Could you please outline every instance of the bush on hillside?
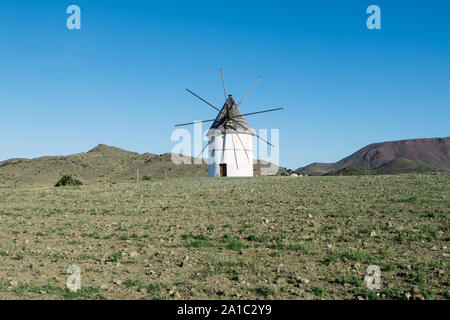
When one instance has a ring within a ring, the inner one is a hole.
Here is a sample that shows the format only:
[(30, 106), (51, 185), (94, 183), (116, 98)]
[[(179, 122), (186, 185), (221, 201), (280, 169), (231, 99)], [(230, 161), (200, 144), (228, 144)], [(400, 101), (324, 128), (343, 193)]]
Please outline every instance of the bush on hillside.
[(79, 180), (74, 178), (70, 175), (63, 175), (60, 179), (55, 185), (55, 187), (74, 186), (78, 186), (83, 184), (82, 181)]

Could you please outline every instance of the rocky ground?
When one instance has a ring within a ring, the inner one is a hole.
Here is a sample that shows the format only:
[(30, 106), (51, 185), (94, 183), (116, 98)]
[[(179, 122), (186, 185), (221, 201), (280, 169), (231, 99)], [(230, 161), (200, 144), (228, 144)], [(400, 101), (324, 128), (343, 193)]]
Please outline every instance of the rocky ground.
[[(187, 178), (62, 188), (40, 187), (0, 188), (0, 299), (449, 299), (449, 247), (450, 180), (447, 174), (420, 175), (331, 177), (261, 177), (249, 179), (229, 179)], [(378, 265), (381, 270), (381, 290), (369, 290), (363, 282), (368, 265)], [(81, 272), (81, 289), (73, 293), (66, 288), (67, 267), (77, 265)]]

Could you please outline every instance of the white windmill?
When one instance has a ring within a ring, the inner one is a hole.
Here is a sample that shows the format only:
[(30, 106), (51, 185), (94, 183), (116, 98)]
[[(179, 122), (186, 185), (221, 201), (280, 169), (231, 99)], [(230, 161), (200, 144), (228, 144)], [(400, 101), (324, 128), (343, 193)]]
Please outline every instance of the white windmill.
[(201, 152), (200, 156), (209, 145), (209, 177), (249, 177), (253, 176), (253, 137), (255, 136), (273, 148), (271, 144), (254, 133), (245, 118), (247, 116), (279, 110), (284, 108), (278, 108), (244, 114), (239, 111), (239, 106), (245, 99), (261, 78), (260, 76), (237, 105), (231, 95), (227, 96), (222, 69), (221, 72), (222, 82), (226, 101), (221, 110), (220, 110), (187, 88), (186, 90), (219, 112), (215, 119), (179, 124), (175, 127), (205, 122), (214, 122), (207, 134), (208, 139), (208, 143)]

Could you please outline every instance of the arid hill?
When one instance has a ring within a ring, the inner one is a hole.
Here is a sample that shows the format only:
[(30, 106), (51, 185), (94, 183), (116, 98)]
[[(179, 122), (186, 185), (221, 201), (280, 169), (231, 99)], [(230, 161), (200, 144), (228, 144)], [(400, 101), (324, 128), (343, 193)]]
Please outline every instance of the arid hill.
[[(81, 153), (65, 156), (50, 156), (31, 159), (12, 159), (0, 162), (0, 186), (6, 187), (17, 185), (54, 185), (62, 175), (69, 174), (88, 184), (95, 183), (114, 183), (135, 180), (138, 168), (140, 178), (145, 177), (149, 179), (156, 178), (197, 177), (208, 177), (208, 168), (206, 163), (194, 164), (194, 158), (187, 158), (190, 164), (173, 164), (170, 153), (159, 155), (148, 153), (141, 154), (101, 144), (85, 153)], [(256, 175), (260, 175), (269, 164), (262, 162), (258, 162), (254, 169)]]
[[(373, 170), (395, 159), (401, 159), (410, 160), (417, 163), (413, 165), (409, 162), (408, 167), (411, 169), (407, 172), (415, 172), (410, 168), (417, 167), (421, 173), (425, 167), (437, 170), (450, 171), (450, 137), (438, 138), (416, 139), (377, 143), (366, 146), (353, 154), (335, 163), (314, 163), (296, 170), (296, 172), (317, 175), (323, 175), (334, 172), (340, 172), (343, 168), (358, 167)], [(395, 163), (385, 172), (394, 173), (398, 173), (395, 168), (402, 168), (406, 165), (405, 161)]]

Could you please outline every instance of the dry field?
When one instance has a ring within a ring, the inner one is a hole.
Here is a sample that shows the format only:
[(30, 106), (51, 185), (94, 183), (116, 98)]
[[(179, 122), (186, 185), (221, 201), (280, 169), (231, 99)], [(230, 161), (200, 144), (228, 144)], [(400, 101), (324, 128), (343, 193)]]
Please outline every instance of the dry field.
[[(199, 178), (165, 179), (141, 182), (61, 188), (47, 187), (0, 188), (0, 299), (450, 299), (449, 251), (450, 175), (437, 174), (419, 175), (333, 177), (261, 177), (250, 179), (217, 179)], [(378, 265), (381, 269), (381, 290), (369, 291), (363, 281), (368, 265)], [(77, 265), (81, 270), (82, 289), (74, 293), (66, 289), (67, 267)]]

